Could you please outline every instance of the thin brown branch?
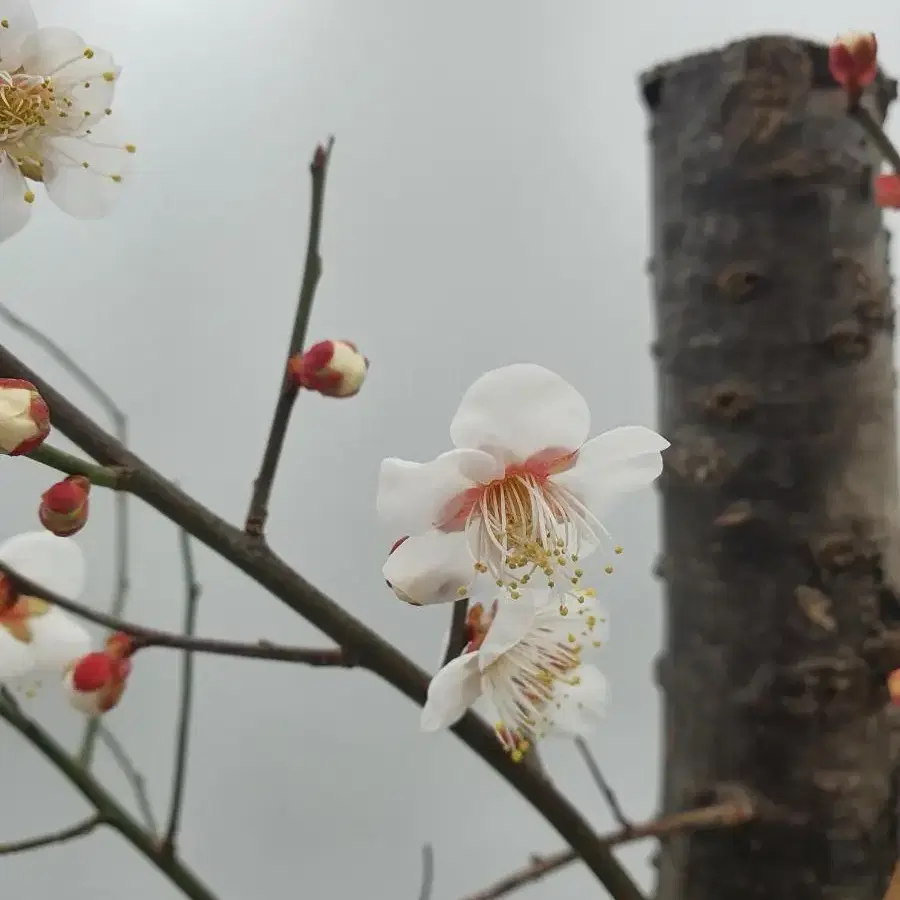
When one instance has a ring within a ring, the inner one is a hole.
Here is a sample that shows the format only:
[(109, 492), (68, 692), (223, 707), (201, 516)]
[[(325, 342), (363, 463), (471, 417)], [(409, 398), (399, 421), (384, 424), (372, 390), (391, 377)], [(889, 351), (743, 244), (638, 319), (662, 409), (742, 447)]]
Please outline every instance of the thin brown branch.
[[(193, 651), (186, 649), (182, 655), (181, 693), (169, 821), (161, 846), (162, 852), (173, 854), (180, 824), (185, 785), (193, 695)], [(180, 540), (186, 591), (183, 630), (184, 636), (193, 637), (196, 625), (197, 611), (201, 588), (197, 581), (190, 537), (186, 531), (180, 530)]]
[(615, 793), (603, 775), (601, 770), (585, 740), (580, 737), (576, 737), (575, 744), (586, 764), (593, 779), (601, 791), (618, 826), (623, 830), (631, 828), (631, 821), (626, 817)]
[(15, 705), (8, 702), (5, 694), (0, 699), (0, 717), (34, 746), (70, 783), (96, 811), (106, 824), (113, 828), (181, 891), (190, 900), (219, 900), (214, 893), (178, 858), (159, 854), (155, 836), (146, 832), (119, 802), (46, 731), (36, 722), (23, 714)]
[[(383, 679), (421, 707), (425, 703), (430, 675), (295, 571), (263, 543), (221, 519), (126, 448), (5, 347), (0, 344), (0, 377), (24, 378), (35, 384), (51, 409), (54, 425), (83, 451), (103, 465), (117, 465), (130, 469), (129, 490), (141, 499), (239, 569), (342, 647), (353, 661)], [(451, 730), (528, 801), (575, 851), (615, 900), (644, 900), (631, 878), (571, 803), (546, 779), (526, 767), (512, 763), (490, 727), (469, 712)]]
[(75, 824), (57, 831), (34, 837), (0, 844), (0, 856), (12, 855), (67, 842), (71, 840), (86, 836), (93, 832), (104, 821), (100, 815), (94, 814)]
[(338, 648), (314, 648), (283, 646), (262, 640), (252, 643), (206, 638), (163, 631), (142, 626), (97, 610), (57, 594), (26, 578), (1, 561), (0, 571), (12, 579), (21, 593), (40, 598), (86, 620), (115, 631), (121, 631), (133, 637), (136, 650), (157, 647), (177, 649), (208, 654), (303, 664), (315, 667), (353, 668), (359, 664), (351, 654)]
[[(678, 834), (699, 830), (736, 827), (751, 820), (755, 813), (753, 805), (741, 799), (716, 804), (641, 823), (626, 825), (597, 839), (609, 848), (648, 838), (662, 839)], [(477, 893), (466, 896), (463, 900), (496, 900), (537, 881), (577, 860), (578, 856), (569, 849), (545, 856), (532, 856), (530, 864)]]
[(851, 102), (848, 108), (848, 115), (858, 123), (882, 156), (891, 166), (894, 172), (900, 174), (900, 154), (882, 127), (871, 114), (868, 109), (864, 107), (857, 101), (853, 102), (851, 97)]
[(434, 886), (434, 855), (433, 846), (429, 843), (425, 843), (422, 848), (422, 872), (421, 885), (419, 895), (419, 900), (431, 900)]
[(287, 376), (287, 360), (297, 353), (302, 352), (316, 290), (322, 271), (322, 263), (319, 249), (324, 203), (325, 184), (329, 162), (335, 139), (331, 136), (324, 147), (320, 145), (316, 148), (310, 167), (312, 197), (305, 264), (288, 351), (281, 374), (281, 385), (258, 475), (255, 481), (245, 525), (246, 533), (259, 539), (263, 536), (268, 513), (268, 505), (298, 389)]
[(108, 728), (98, 721), (97, 736), (107, 749), (131, 788), (134, 795), (140, 813), (148, 832), (153, 835), (157, 835), (159, 830), (149, 797), (145, 777), (137, 768), (124, 746)]

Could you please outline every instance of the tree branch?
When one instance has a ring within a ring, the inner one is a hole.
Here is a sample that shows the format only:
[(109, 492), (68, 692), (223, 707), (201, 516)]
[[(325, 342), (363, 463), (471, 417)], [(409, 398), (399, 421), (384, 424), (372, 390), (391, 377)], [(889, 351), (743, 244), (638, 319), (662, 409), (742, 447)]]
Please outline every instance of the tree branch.
[(5, 856), (42, 848), (65, 842), (88, 835), (103, 823), (103, 818), (97, 813), (71, 826), (39, 836), (6, 843), (0, 843), (0, 856)]
[(321, 276), (322, 266), (319, 247), (327, 171), (334, 140), (331, 136), (324, 147), (317, 147), (310, 165), (312, 192), (308, 238), (305, 264), (292, 333), (281, 374), (281, 385), (258, 475), (255, 481), (245, 525), (246, 534), (262, 539), (268, 514), (268, 505), (289, 422), (298, 391), (297, 387), (287, 376), (286, 363), (293, 355), (302, 351), (317, 286)]
[(429, 843), (425, 843), (422, 848), (422, 873), (421, 886), (419, 896), (419, 900), (431, 900), (434, 884), (434, 855), (433, 846)]
[(631, 827), (631, 822), (625, 815), (616, 795), (604, 777), (585, 740), (581, 737), (577, 737), (574, 742), (585, 762), (593, 779), (600, 789), (617, 824), (623, 831)]
[[(184, 792), (191, 717), (193, 688), (193, 651), (185, 649), (182, 657), (183, 663), (181, 685), (181, 695), (169, 823), (161, 847), (163, 852), (173, 855), (180, 822)], [(186, 531), (181, 530), (180, 534), (186, 591), (183, 633), (186, 637), (193, 637), (196, 625), (197, 608), (202, 588), (197, 582), (190, 538)]]
[[(378, 634), (364, 625), (284, 562), (263, 543), (221, 519), (177, 487), (128, 450), (5, 347), (0, 344), (0, 376), (30, 379), (48, 403), (56, 427), (86, 453), (103, 465), (121, 465), (131, 470), (130, 491), (239, 569), (342, 647), (356, 663), (376, 674), (421, 707), (425, 703), (429, 676)], [(590, 826), (566, 798), (538, 773), (512, 763), (489, 727), (473, 714), (468, 712), (451, 730), (527, 800), (575, 851), (616, 900), (643, 900), (640, 891), (606, 846), (599, 842)]]
[(900, 154), (880, 124), (874, 119), (869, 110), (862, 106), (858, 98), (852, 99), (848, 108), (848, 115), (858, 123), (884, 159), (889, 162), (894, 172), (900, 174)]
[(159, 853), (155, 837), (146, 833), (109, 792), (87, 771), (47, 732), (35, 721), (27, 717), (4, 697), (0, 697), (0, 717), (6, 721), (38, 750), (49, 762), (57, 768), (96, 811), (106, 824), (113, 828), (191, 900), (219, 900), (190, 869), (174, 856), (164, 856)]
[(131, 787), (146, 828), (149, 833), (155, 836), (160, 833), (147, 791), (145, 778), (137, 768), (123, 745), (114, 734), (97, 719), (96, 734), (106, 747)]
[(468, 597), (454, 601), (452, 609), (450, 626), (444, 658), (441, 665), (445, 666), (462, 653), (466, 645), (465, 632), (468, 609)]
[[(665, 838), (681, 833), (698, 830), (735, 827), (754, 819), (755, 809), (747, 797), (708, 806), (638, 824), (629, 824), (597, 839), (608, 848), (648, 838)], [(531, 883), (535, 882), (577, 860), (578, 856), (569, 849), (546, 856), (532, 856), (530, 864), (481, 891), (467, 896), (462, 900), (495, 900)]]
[(87, 477), (92, 485), (121, 491), (126, 489), (128, 473), (125, 469), (100, 466), (48, 445), (43, 444), (34, 450), (26, 454), (27, 457), (56, 471), (68, 475), (81, 475)]

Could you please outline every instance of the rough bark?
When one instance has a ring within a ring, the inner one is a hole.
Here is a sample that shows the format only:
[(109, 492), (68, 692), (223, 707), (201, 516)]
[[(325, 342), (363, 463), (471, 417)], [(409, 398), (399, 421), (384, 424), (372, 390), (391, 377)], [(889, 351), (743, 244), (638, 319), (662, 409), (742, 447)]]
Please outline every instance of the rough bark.
[[(664, 695), (665, 759), (663, 805), (667, 814), (707, 801), (729, 783), (745, 787), (759, 802), (759, 820), (734, 830), (698, 833), (664, 847), (659, 859), (658, 900), (881, 900), (896, 857), (895, 754), (884, 674), (900, 662), (890, 631), (899, 627), (900, 546), (888, 238), (872, 195), (879, 159), (845, 111), (844, 97), (828, 76), (826, 48), (786, 37), (761, 37), (665, 65), (643, 76), (642, 89), (652, 119), (653, 245), (661, 431), (673, 441), (662, 480), (664, 535), (659, 571), (667, 593), (667, 640), (656, 674)], [(863, 101), (881, 121), (894, 95), (894, 84), (881, 77)]]

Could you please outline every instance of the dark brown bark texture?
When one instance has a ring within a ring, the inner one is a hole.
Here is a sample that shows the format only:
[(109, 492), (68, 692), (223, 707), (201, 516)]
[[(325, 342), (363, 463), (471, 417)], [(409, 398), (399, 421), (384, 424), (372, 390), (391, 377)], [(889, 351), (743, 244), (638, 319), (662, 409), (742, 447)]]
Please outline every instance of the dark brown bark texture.
[[(664, 847), (659, 858), (658, 900), (881, 900), (897, 852), (896, 752), (884, 675), (899, 663), (890, 635), (900, 627), (900, 545), (888, 237), (872, 194), (880, 159), (846, 111), (846, 99), (828, 75), (826, 47), (775, 35), (755, 38), (662, 66), (641, 79), (652, 122), (653, 245), (661, 430), (672, 441), (661, 482), (664, 531), (659, 570), (667, 594), (667, 639), (656, 673), (664, 698), (664, 813), (705, 803), (731, 785), (743, 786), (759, 803), (758, 819), (744, 827), (683, 837)], [(881, 76), (862, 101), (881, 122), (895, 93), (894, 84)]]

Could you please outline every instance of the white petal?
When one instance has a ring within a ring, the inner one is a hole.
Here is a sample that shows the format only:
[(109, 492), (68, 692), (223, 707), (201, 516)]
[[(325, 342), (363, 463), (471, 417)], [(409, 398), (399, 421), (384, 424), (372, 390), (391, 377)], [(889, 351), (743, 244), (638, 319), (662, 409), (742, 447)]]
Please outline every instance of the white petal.
[(16, 70), (21, 63), (21, 53), (19, 48), (26, 35), (37, 30), (37, 21), (28, 0), (0, 0), (0, 20), (5, 20), (8, 24), (7, 28), (0, 27), (0, 69), (10, 72)]
[(0, 627), (0, 680), (22, 677), (34, 670), (35, 656), (32, 645), (14, 639), (5, 628)]
[(48, 117), (49, 123), (65, 132), (76, 131), (83, 132), (85, 128), (102, 121), (107, 117), (105, 110), (112, 107), (120, 68), (116, 65), (110, 52), (95, 48), (93, 57), (89, 59), (82, 57), (64, 69), (62, 73), (53, 79), (57, 97), (64, 97), (73, 104), (67, 108), (67, 118)]
[(587, 437), (590, 425), (590, 413), (586, 400), (560, 376), (540, 366), (532, 364), (517, 364), (488, 372), (476, 381), (465, 394), (450, 427), (451, 438), (455, 446), (486, 450), (505, 463), (521, 462), (537, 453), (550, 449), (571, 452), (580, 447)]
[(425, 731), (433, 731), (451, 726), (457, 722), (471, 705), (477, 700), (481, 692), (476, 653), (467, 653), (456, 658), (441, 669), (431, 680), (428, 690), (427, 701), (421, 715), (421, 728)]
[(52, 76), (65, 71), (66, 67), (82, 61), (87, 46), (82, 38), (75, 32), (62, 27), (44, 27), (36, 30), (27, 35), (21, 45), (21, 55), (20, 64), (29, 75)]
[[(118, 143), (101, 143), (93, 135), (84, 137), (57, 136), (48, 140), (45, 146), (44, 183), (50, 200), (64, 212), (78, 219), (98, 219), (109, 215), (121, 197), (124, 181), (131, 164), (131, 155)], [(124, 179), (117, 182), (113, 176)]]
[(82, 593), (85, 580), (85, 564), (81, 548), (69, 538), (59, 537), (48, 532), (43, 531), (19, 534), (0, 544), (0, 560), (15, 572), (56, 594), (74, 600)]
[(418, 463), (395, 458), (384, 459), (380, 472), (376, 505), (380, 517), (398, 532), (415, 534), (441, 524), (448, 505), (454, 498), (478, 484), (486, 484), (503, 475), (503, 469), (491, 455), (477, 450), (456, 449), (444, 453), (428, 463)]
[(91, 717), (100, 715), (101, 711), (99, 707), (102, 691), (86, 692), (75, 690), (72, 680), (72, 673), (68, 671), (63, 679), (63, 688), (69, 704), (77, 711)]
[(572, 673), (579, 678), (579, 684), (571, 685), (561, 681), (555, 683), (555, 702), (559, 705), (550, 715), (550, 733), (556, 732), (568, 735), (583, 735), (595, 730), (602, 721), (608, 706), (608, 683), (604, 675), (597, 667), (590, 665), (583, 665)]
[(511, 599), (506, 594), (498, 596), (497, 610), (478, 654), (480, 671), (484, 671), (489, 665), (522, 641), (535, 625), (536, 601), (543, 601), (546, 591), (527, 589), (516, 599)]
[(445, 533), (431, 530), (423, 535), (408, 538), (389, 556), (383, 567), (383, 576), (402, 600), (415, 605), (428, 605), (456, 601), (463, 595), (459, 588), (468, 588), (476, 575), (464, 535), (460, 533)]
[(24, 198), (28, 188), (25, 180), (18, 168), (6, 154), (0, 151), (0, 241), (7, 239), (22, 230), (29, 220), (31, 213), (31, 206)]
[(76, 621), (58, 608), (53, 608), (44, 615), (32, 617), (30, 623), (33, 638), (32, 647), (34, 651), (36, 671), (45, 672), (55, 672), (60, 674), (76, 659), (88, 653), (91, 648), (91, 640), (86, 630)]
[(625, 494), (649, 486), (662, 472), (661, 452), (669, 446), (669, 442), (654, 431), (641, 426), (625, 426), (608, 431), (586, 442), (580, 450), (574, 466), (568, 471), (552, 476), (553, 483), (571, 492), (597, 516), (608, 510), (616, 500)]

